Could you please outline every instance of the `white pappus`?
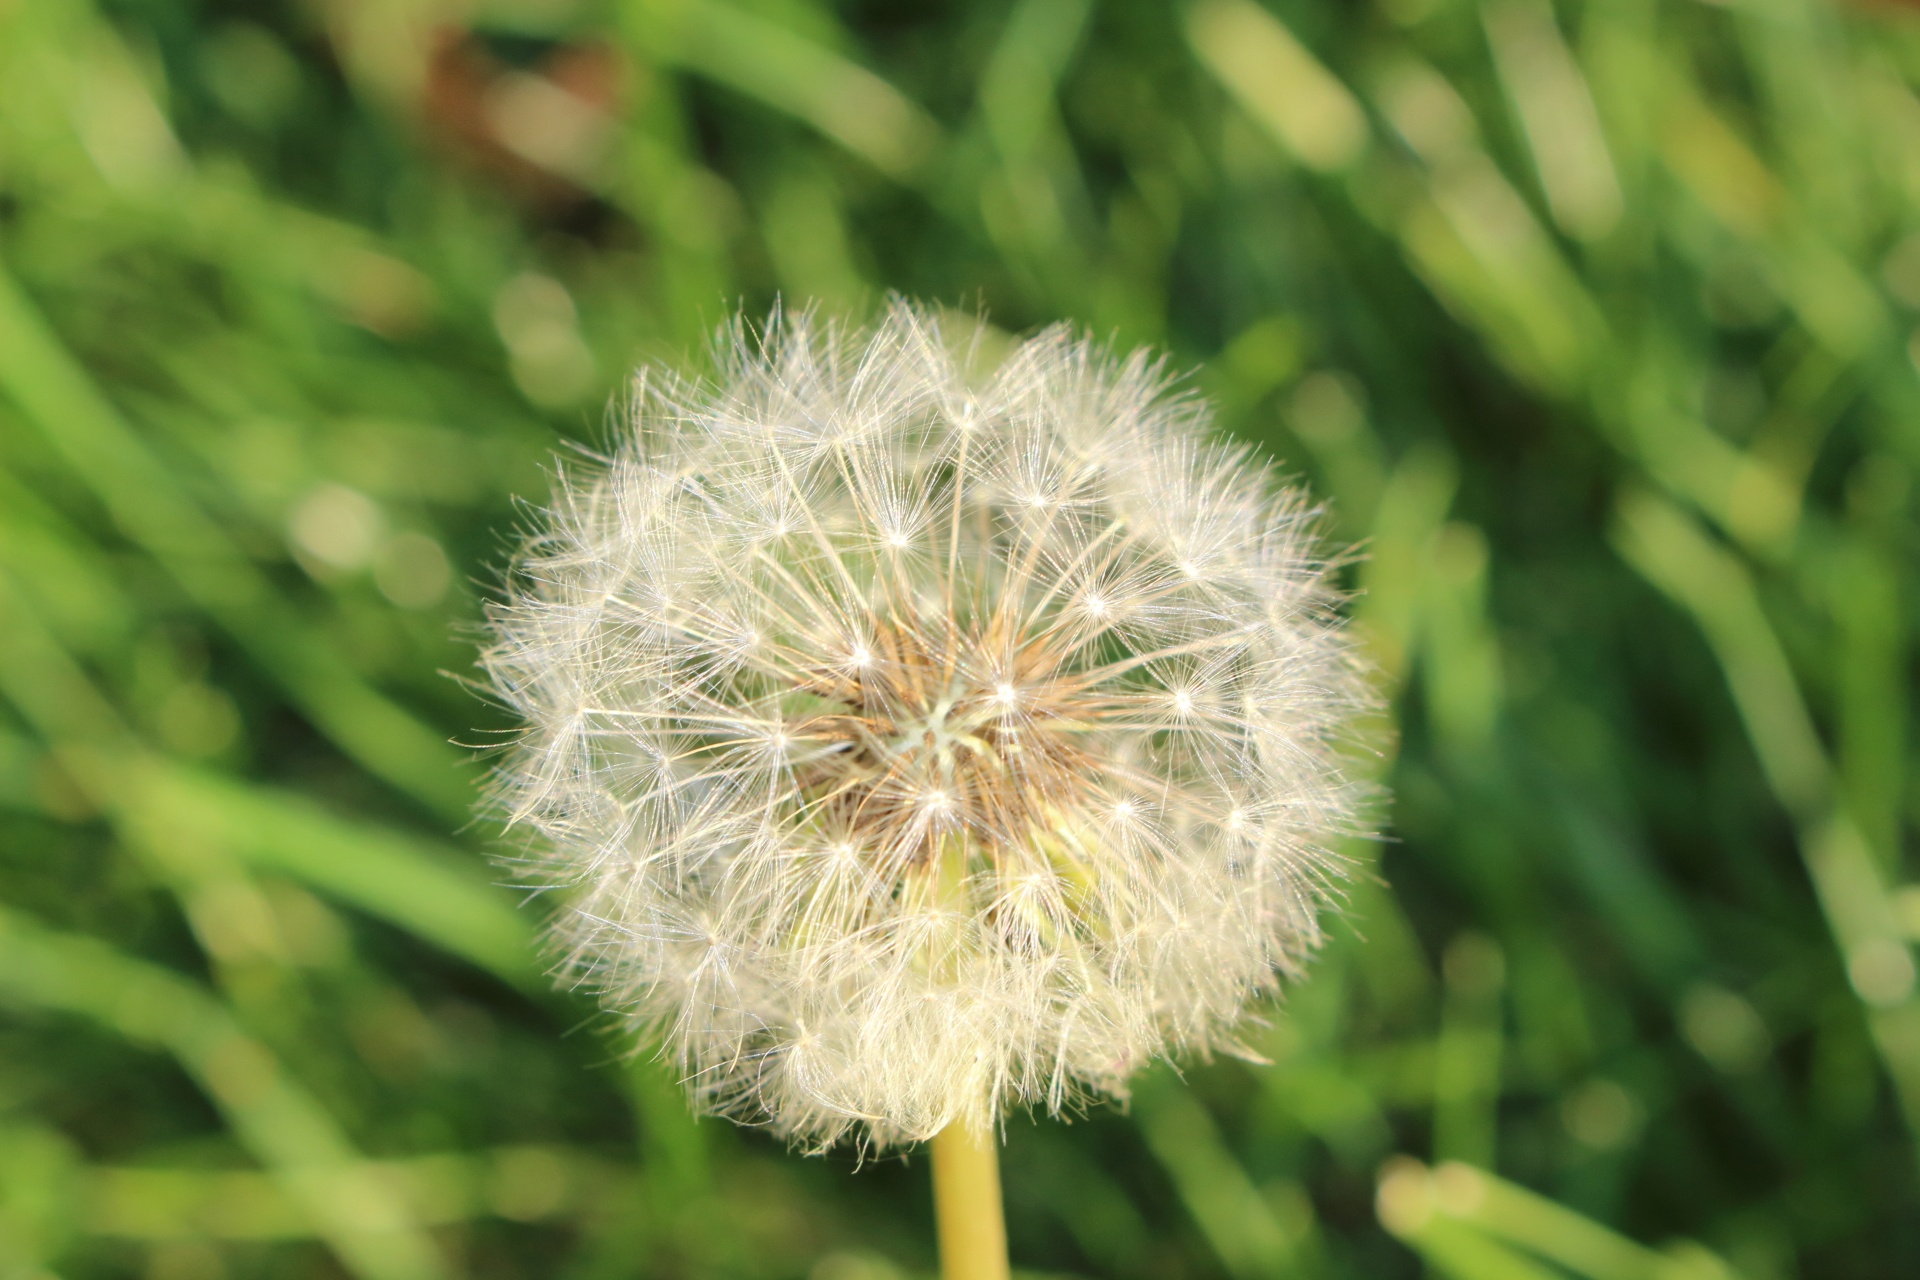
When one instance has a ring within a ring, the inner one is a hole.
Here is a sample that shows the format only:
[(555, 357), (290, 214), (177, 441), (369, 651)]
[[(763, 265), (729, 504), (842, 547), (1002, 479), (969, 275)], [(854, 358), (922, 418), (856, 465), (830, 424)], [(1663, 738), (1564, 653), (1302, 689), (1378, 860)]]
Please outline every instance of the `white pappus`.
[(566, 894), (555, 928), (566, 970), (663, 1043), (699, 1103), (818, 1148), (850, 1136), (870, 1147), (923, 1139), (955, 1121), (983, 1130), (1010, 1104), (1068, 1105), (1089, 1094), (1124, 1095), (1127, 1077), (1153, 1056), (1233, 1048), (1233, 1027), (1313, 950), (1337, 864), (1329, 842), (1356, 829), (1361, 790), (1346, 772), (1355, 720), (1370, 704), (1363, 668), (1337, 617), (1312, 509), (1247, 452), (1210, 436), (1204, 403), (1171, 393), (1157, 363), (1140, 353), (1123, 361), (1059, 328), (1022, 342), (991, 370), (924, 310), (898, 302), (871, 328), (838, 328), (803, 313), (726, 331), (709, 381), (643, 373), (612, 456), (582, 475), (562, 475), (491, 616), (483, 669), (526, 728), (494, 776), (497, 806), (531, 833), (521, 872)]

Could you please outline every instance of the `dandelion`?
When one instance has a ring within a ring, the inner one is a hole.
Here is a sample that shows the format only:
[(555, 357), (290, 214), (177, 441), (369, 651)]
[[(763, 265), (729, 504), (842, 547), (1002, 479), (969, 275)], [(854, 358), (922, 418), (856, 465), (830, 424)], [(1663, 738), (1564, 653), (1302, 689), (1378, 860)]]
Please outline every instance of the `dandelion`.
[(699, 1104), (820, 1149), (847, 1138), (871, 1149), (935, 1138), (935, 1169), (970, 1167), (1009, 1105), (1067, 1108), (1092, 1096), (1124, 1097), (1129, 1076), (1154, 1057), (1235, 1049), (1235, 1026), (1313, 951), (1336, 866), (1328, 840), (1354, 826), (1357, 795), (1339, 763), (1365, 684), (1336, 618), (1311, 508), (1238, 447), (1210, 438), (1204, 405), (1172, 394), (1151, 358), (1119, 360), (1057, 328), (1023, 343), (993, 370), (946, 341), (931, 315), (899, 303), (871, 330), (844, 331), (801, 314), (727, 332), (711, 383), (642, 374), (618, 448), (587, 476), (565, 476), (492, 616), (485, 670), (527, 730), (496, 778), (499, 806), (535, 834), (522, 870), (568, 895), (555, 929), (566, 969), (665, 1046)]

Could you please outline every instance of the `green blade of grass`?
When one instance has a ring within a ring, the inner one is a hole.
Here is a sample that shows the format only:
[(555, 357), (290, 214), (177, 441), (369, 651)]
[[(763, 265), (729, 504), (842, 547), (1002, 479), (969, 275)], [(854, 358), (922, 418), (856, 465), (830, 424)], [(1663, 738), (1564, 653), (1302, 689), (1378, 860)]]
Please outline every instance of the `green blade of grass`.
[(1146, 1143), (1171, 1177), (1184, 1205), (1230, 1274), (1240, 1280), (1292, 1275), (1298, 1244), (1225, 1143), (1214, 1121), (1187, 1092), (1164, 1080), (1150, 1082), (1136, 1094), (1136, 1111)]
[(156, 765), (131, 774), (142, 822), (176, 825), (220, 846), (255, 868), (289, 876), (436, 945), (525, 990), (543, 990), (546, 984), (533, 962), (535, 926), (469, 857), (371, 824), (344, 820), (304, 797), (265, 787), (239, 783), (208, 771)]
[(891, 85), (839, 53), (772, 22), (717, 0), (698, 0), (671, 8), (630, 0), (631, 24), (641, 40), (665, 57), (807, 123), (892, 178), (910, 180), (941, 144), (940, 130), (930, 117)]
[(165, 969), (122, 954), (97, 939), (47, 929), (0, 908), (0, 990), (15, 1001), (90, 1018), (135, 1042), (165, 1048), (203, 1089), (247, 1149), (262, 1163), (353, 1275), (363, 1280), (435, 1280), (448, 1274), (438, 1250), (382, 1176), (367, 1166), (324, 1108), (296, 1082), (264, 1046), (244, 1033), (220, 1002), (194, 984)]
[(153, 833), (205, 844), (260, 868), (294, 877), (456, 954), (522, 988), (538, 986), (531, 961), (533, 928), (473, 863), (415, 838), (338, 818), (300, 797), (179, 765), (146, 749), (78, 664), (57, 643), (0, 574), (0, 687), (55, 747), (80, 785), (132, 843), (139, 846)]
[(1802, 859), (1857, 996), (1862, 1000), (1914, 1137), (1920, 1140), (1920, 989), (1913, 959), (1892, 899), (1865, 842), (1834, 795), (1832, 772), (1791, 668), (1745, 565), (1710, 539), (1671, 504), (1645, 491), (1627, 490), (1620, 499), (1614, 539), (1624, 558), (1696, 620), (1718, 662), (1759, 763), (1777, 800), (1797, 822)]
[[(259, 1172), (129, 1166), (96, 1166), (81, 1173), (82, 1228), (92, 1234), (150, 1241), (206, 1239), (230, 1241), (261, 1241), (312, 1238), (316, 1228), (298, 1200), (288, 1195), (280, 1180)], [(363, 1163), (362, 1171), (398, 1191), (422, 1223), (441, 1225), (494, 1216), (520, 1222), (562, 1221), (592, 1210), (625, 1173), (575, 1148), (521, 1145), (472, 1152), (453, 1152)]]
[(97, 495), (126, 533), (154, 555), (188, 594), (222, 624), (281, 684), (315, 725), (370, 770), (450, 820), (463, 818), (473, 797), (456, 753), (435, 733), (363, 681), (277, 598), (261, 573), (190, 498), (59, 341), (12, 278), (0, 264), (0, 385), (71, 467), (74, 477)]
[(1395, 1157), (1382, 1167), (1376, 1209), (1383, 1224), (1440, 1269), (1462, 1280), (1531, 1280), (1557, 1276), (1561, 1267), (1586, 1280), (1733, 1280), (1734, 1273), (1716, 1257), (1694, 1244), (1667, 1253), (1650, 1249), (1569, 1208), (1484, 1171), (1454, 1162), (1427, 1168), (1406, 1157)]

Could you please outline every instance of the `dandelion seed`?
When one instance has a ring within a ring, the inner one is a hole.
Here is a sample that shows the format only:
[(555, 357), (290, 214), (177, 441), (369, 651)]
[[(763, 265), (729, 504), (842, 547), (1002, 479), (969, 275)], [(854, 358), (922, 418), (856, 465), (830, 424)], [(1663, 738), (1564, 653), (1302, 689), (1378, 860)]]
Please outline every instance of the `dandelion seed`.
[(923, 1139), (956, 1123), (983, 1133), (1006, 1107), (1124, 1094), (1129, 1076), (1151, 1058), (1223, 1046), (1250, 1004), (1297, 970), (1320, 939), (1314, 918), (1339, 870), (1327, 846), (1356, 825), (1357, 792), (1341, 772), (1346, 732), (1366, 700), (1361, 670), (1335, 616), (1310, 509), (1238, 448), (1211, 440), (1203, 407), (1171, 394), (1148, 358), (1118, 362), (1059, 329), (1025, 342), (995, 371), (970, 372), (925, 313), (899, 304), (872, 330), (843, 332), (804, 316), (776, 319), (763, 340), (732, 333), (711, 386), (643, 378), (628, 432), (601, 473), (566, 475), (492, 617), (485, 669), (528, 728), (496, 779), (498, 807), (532, 829), (526, 876), (567, 893), (555, 934), (567, 967), (669, 1049), (698, 1102), (818, 1148), (850, 1137), (870, 1147)]

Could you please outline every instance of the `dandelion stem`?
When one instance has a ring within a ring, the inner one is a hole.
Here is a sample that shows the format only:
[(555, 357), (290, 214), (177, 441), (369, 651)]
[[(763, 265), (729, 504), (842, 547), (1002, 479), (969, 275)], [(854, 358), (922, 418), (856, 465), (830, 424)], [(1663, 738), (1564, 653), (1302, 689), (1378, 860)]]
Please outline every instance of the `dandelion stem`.
[(957, 1120), (939, 1132), (931, 1142), (933, 1178), (942, 1280), (1008, 1280), (1009, 1273), (999, 1178), (997, 1146), (992, 1132), (976, 1133)]

